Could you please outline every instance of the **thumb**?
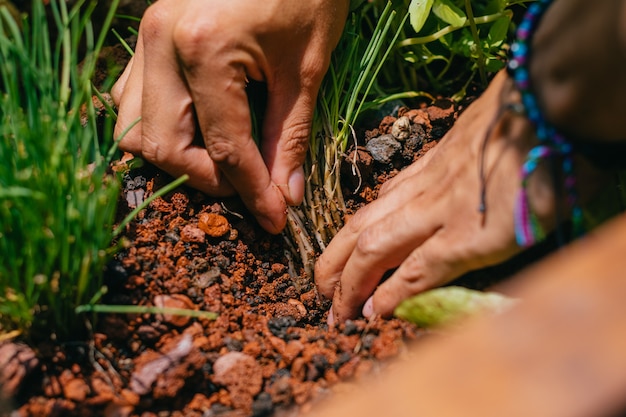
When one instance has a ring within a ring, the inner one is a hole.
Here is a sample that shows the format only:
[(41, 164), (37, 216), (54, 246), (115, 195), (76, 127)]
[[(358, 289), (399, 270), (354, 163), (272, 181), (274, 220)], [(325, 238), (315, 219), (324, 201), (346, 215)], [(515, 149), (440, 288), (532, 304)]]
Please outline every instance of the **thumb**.
[(319, 85), (315, 85), (314, 88), (304, 88), (300, 86), (268, 93), (268, 105), (263, 132), (263, 138), (262, 151), (272, 179), (281, 191), (289, 205), (298, 205), (302, 202), (304, 193), (304, 176), (303, 165), (309, 145), (314, 108)]

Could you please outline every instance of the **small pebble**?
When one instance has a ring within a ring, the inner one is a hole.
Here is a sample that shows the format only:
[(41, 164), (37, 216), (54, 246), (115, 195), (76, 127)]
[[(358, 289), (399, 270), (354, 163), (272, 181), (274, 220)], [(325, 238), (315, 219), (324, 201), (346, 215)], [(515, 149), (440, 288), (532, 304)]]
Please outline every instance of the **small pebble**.
[(199, 215), (198, 227), (210, 236), (215, 237), (221, 237), (225, 235), (230, 232), (231, 227), (227, 219), (223, 216), (219, 214), (215, 213), (210, 213), (204, 212)]
[(386, 134), (369, 140), (366, 146), (366, 148), (377, 162), (385, 164), (391, 163), (394, 158), (402, 149), (402, 145), (390, 134)]
[(402, 116), (395, 121), (392, 126), (391, 133), (393, 137), (399, 141), (403, 141), (407, 139), (410, 135), (411, 131), (411, 126), (410, 119), (406, 116)]

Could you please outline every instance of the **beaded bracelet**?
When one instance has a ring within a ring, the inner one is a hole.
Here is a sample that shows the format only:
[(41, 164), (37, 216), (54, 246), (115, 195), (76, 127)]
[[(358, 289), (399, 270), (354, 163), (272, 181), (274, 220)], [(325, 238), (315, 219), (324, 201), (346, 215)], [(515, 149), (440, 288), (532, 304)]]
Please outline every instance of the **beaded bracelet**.
[(521, 172), (522, 188), (518, 196), (515, 207), (515, 230), (517, 243), (523, 247), (528, 247), (544, 238), (545, 234), (540, 225), (537, 218), (530, 209), (526, 190), (529, 177), (535, 170), (539, 162), (548, 158), (561, 158), (563, 174), (565, 178), (564, 186), (568, 203), (571, 209), (574, 235), (580, 235), (582, 230), (582, 210), (577, 204), (572, 156), (572, 145), (544, 119), (536, 98), (532, 91), (528, 66), (532, 35), (545, 10), (550, 6), (553, 0), (538, 0), (529, 7), (516, 33), (516, 40), (511, 47), (512, 56), (508, 64), (507, 70), (512, 77), (521, 95), (526, 116), (534, 126), (539, 145), (530, 150), (522, 167)]

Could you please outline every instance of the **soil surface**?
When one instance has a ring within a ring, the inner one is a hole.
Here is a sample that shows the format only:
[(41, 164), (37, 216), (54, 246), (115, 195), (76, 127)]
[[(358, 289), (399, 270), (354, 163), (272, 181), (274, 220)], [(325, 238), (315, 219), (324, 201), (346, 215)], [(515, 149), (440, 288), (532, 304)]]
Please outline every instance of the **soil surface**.
[[(313, 282), (298, 288), (292, 283), (302, 281), (303, 272), (290, 256), (283, 236), (272, 236), (261, 230), (237, 198), (215, 200), (189, 188), (182, 187), (154, 201), (129, 224), (122, 236), (123, 248), (107, 268), (104, 279), (109, 291), (101, 302), (105, 304), (138, 305), (189, 309), (216, 313), (215, 319), (163, 314), (102, 314), (91, 324), (91, 336), (69, 343), (40, 343), (34, 350), (18, 342), (0, 344), (0, 380), (11, 397), (13, 416), (162, 416), (256, 416), (301, 414), (334, 391), (349, 389), (353, 381), (372, 377), (428, 332), (398, 319), (351, 320), (329, 329), (326, 320), (329, 303), (318, 298)], [(444, 98), (415, 109), (399, 108), (358, 133), (359, 148), (349, 150), (345, 160), (357, 162), (362, 178), (355, 182), (347, 161), (342, 177), (349, 214), (375, 198), (381, 185), (437, 144), (463, 108)], [(159, 188), (173, 180), (151, 165), (127, 171), (118, 204), (119, 220)], [(126, 54), (117, 46), (108, 51), (114, 62), (123, 67)], [(483, 275), (470, 277), (473, 287), (485, 287)], [(113, 169), (126, 169), (129, 157), (125, 155)], [(11, 413), (0, 404), (0, 416)], [(110, 63), (103, 62), (103, 72), (110, 70)]]
[[(300, 268), (286, 257), (287, 246), (282, 236), (269, 235), (259, 228), (237, 198), (216, 200), (184, 186), (151, 203), (123, 233), (124, 248), (107, 267), (105, 278), (109, 291), (102, 303), (183, 308), (217, 313), (215, 319), (153, 314), (134, 315), (101, 314), (94, 325), (91, 341), (37, 346), (38, 356), (21, 344), (5, 344), (0, 351), (5, 370), (19, 362), (29, 365), (18, 372), (5, 372), (5, 380), (12, 380), (18, 416), (232, 416), (295, 415), (307, 409), (315, 402), (361, 378), (370, 378), (386, 366), (388, 360), (402, 354), (408, 345), (428, 332), (398, 319), (352, 320), (330, 329), (325, 322), (329, 305), (318, 298), (313, 282), (297, 290), (292, 282), (301, 280)], [(403, 108), (384, 118), (377, 128), (361, 131), (358, 155), (361, 172), (369, 174), (356, 194), (348, 176), (344, 192), (351, 211), (374, 199), (381, 184), (433, 146), (454, 121), (459, 109), (446, 99), (413, 111)], [(119, 218), (172, 179), (150, 165), (127, 171), (119, 203)], [(125, 166), (124, 158), (116, 166)]]

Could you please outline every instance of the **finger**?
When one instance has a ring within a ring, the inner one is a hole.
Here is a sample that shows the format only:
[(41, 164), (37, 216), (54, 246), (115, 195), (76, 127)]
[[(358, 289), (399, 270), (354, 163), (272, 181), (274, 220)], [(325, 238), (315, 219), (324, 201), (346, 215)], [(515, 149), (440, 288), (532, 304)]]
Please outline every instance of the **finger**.
[[(387, 280), (380, 285), (363, 307), (363, 313), (367, 318), (373, 314), (390, 316), (398, 304), (406, 298), (432, 288), (446, 284), (467, 272), (503, 262), (518, 253), (520, 249), (515, 242), (509, 217), (501, 219), (491, 218), (483, 228), (478, 229), (474, 228), (442, 227), (409, 255)], [(478, 224), (478, 219), (470, 216), (464, 216), (469, 223)], [(512, 210), (503, 210), (505, 214)]]
[(311, 126), (319, 83), (316, 81), (304, 86), (297, 82), (299, 77), (294, 76), (275, 80), (269, 86), (268, 105), (263, 137), (263, 154), (273, 180), (283, 194), (287, 203), (291, 205), (297, 205), (301, 203), (304, 195), (304, 172), (302, 166), (305, 159), (311, 132)]
[[(421, 182), (416, 184), (410, 181), (402, 181), (395, 192), (386, 194), (368, 205), (358, 210), (349, 220), (333, 239), (318, 259), (315, 265), (315, 279), (318, 291), (324, 298), (331, 299), (339, 282), (347, 262), (353, 252), (362, 233), (371, 226), (394, 218), (406, 207), (419, 199), (423, 193), (420, 187)], [(406, 224), (398, 229), (408, 230)], [(414, 223), (416, 219), (411, 219), (410, 225)], [(394, 229), (389, 229), (386, 234), (393, 235), (388, 231)]]
[[(197, 133), (193, 102), (188, 87), (181, 76), (174, 48), (168, 36), (170, 28), (161, 18), (148, 13), (143, 19), (145, 33), (151, 34), (144, 41), (145, 58), (143, 79), (144, 85), (142, 101), (143, 105), (141, 145), (143, 157), (174, 176), (189, 174), (188, 185), (214, 196), (222, 196), (234, 194), (234, 190), (211, 159), (201, 140), (196, 140)], [(161, 13), (156, 4), (147, 10)]]
[(114, 99), (118, 107), (117, 121), (114, 130), (114, 137), (117, 139), (121, 138), (119, 145), (120, 149), (130, 152), (136, 155), (141, 155), (141, 132), (142, 122), (135, 124), (129, 131), (125, 131), (141, 117), (143, 82), (144, 60), (143, 37), (140, 31), (138, 38), (135, 53), (133, 57), (125, 69), (112, 92), (118, 99)]
[[(342, 272), (340, 285), (333, 298), (333, 308), (334, 318), (341, 321), (355, 317), (359, 314), (367, 298), (371, 295), (383, 276), (387, 271), (400, 265), (413, 250), (429, 238), (438, 230), (439, 224), (428, 217), (426, 213), (419, 214), (412, 210), (405, 209), (383, 219), (367, 228), (360, 234), (355, 247)], [(388, 232), (395, 229), (395, 233)]]
[[(210, 155), (235, 188), (248, 208), (266, 230), (272, 233), (279, 233), (286, 225), (286, 201), (281, 191), (272, 180), (260, 150), (252, 138), (249, 109), (243, 81), (233, 83), (230, 81), (245, 78), (245, 73), (240, 70), (232, 72), (230, 80), (222, 79), (218, 83), (224, 86), (229, 85), (217, 96), (215, 91), (209, 93), (203, 103), (207, 103), (199, 117), (204, 134), (205, 142)], [(225, 113), (217, 112), (214, 106), (222, 100), (227, 103)]]
[(134, 57), (131, 57), (123, 72), (114, 84), (111, 89), (111, 96), (115, 105), (119, 107), (121, 99), (125, 89), (126, 84), (131, 73), (134, 59)]
[[(272, 233), (279, 233), (286, 225), (286, 203), (281, 193), (271, 180), (269, 172), (260, 152), (251, 135), (251, 119), (247, 97), (245, 92), (246, 68), (256, 66), (248, 53), (231, 49), (227, 34), (206, 30), (187, 33), (180, 31), (176, 43), (179, 56), (184, 63), (185, 73), (193, 99), (196, 106), (195, 110), (207, 150), (211, 158), (236, 190), (248, 208), (266, 230)], [(259, 70), (252, 71), (256, 80)], [(210, 74), (211, 82), (206, 81)]]
[(469, 264), (463, 264), (459, 262), (452, 263), (445, 254), (450, 253), (451, 249), (449, 241), (440, 237), (442, 233), (437, 233), (413, 251), (409, 255), (387, 280), (378, 286), (373, 294), (366, 302), (361, 313), (366, 317), (370, 317), (375, 314), (385, 317), (391, 316), (394, 310), (403, 300), (427, 290), (444, 284), (459, 276), (464, 272), (462, 265), (469, 271)]

